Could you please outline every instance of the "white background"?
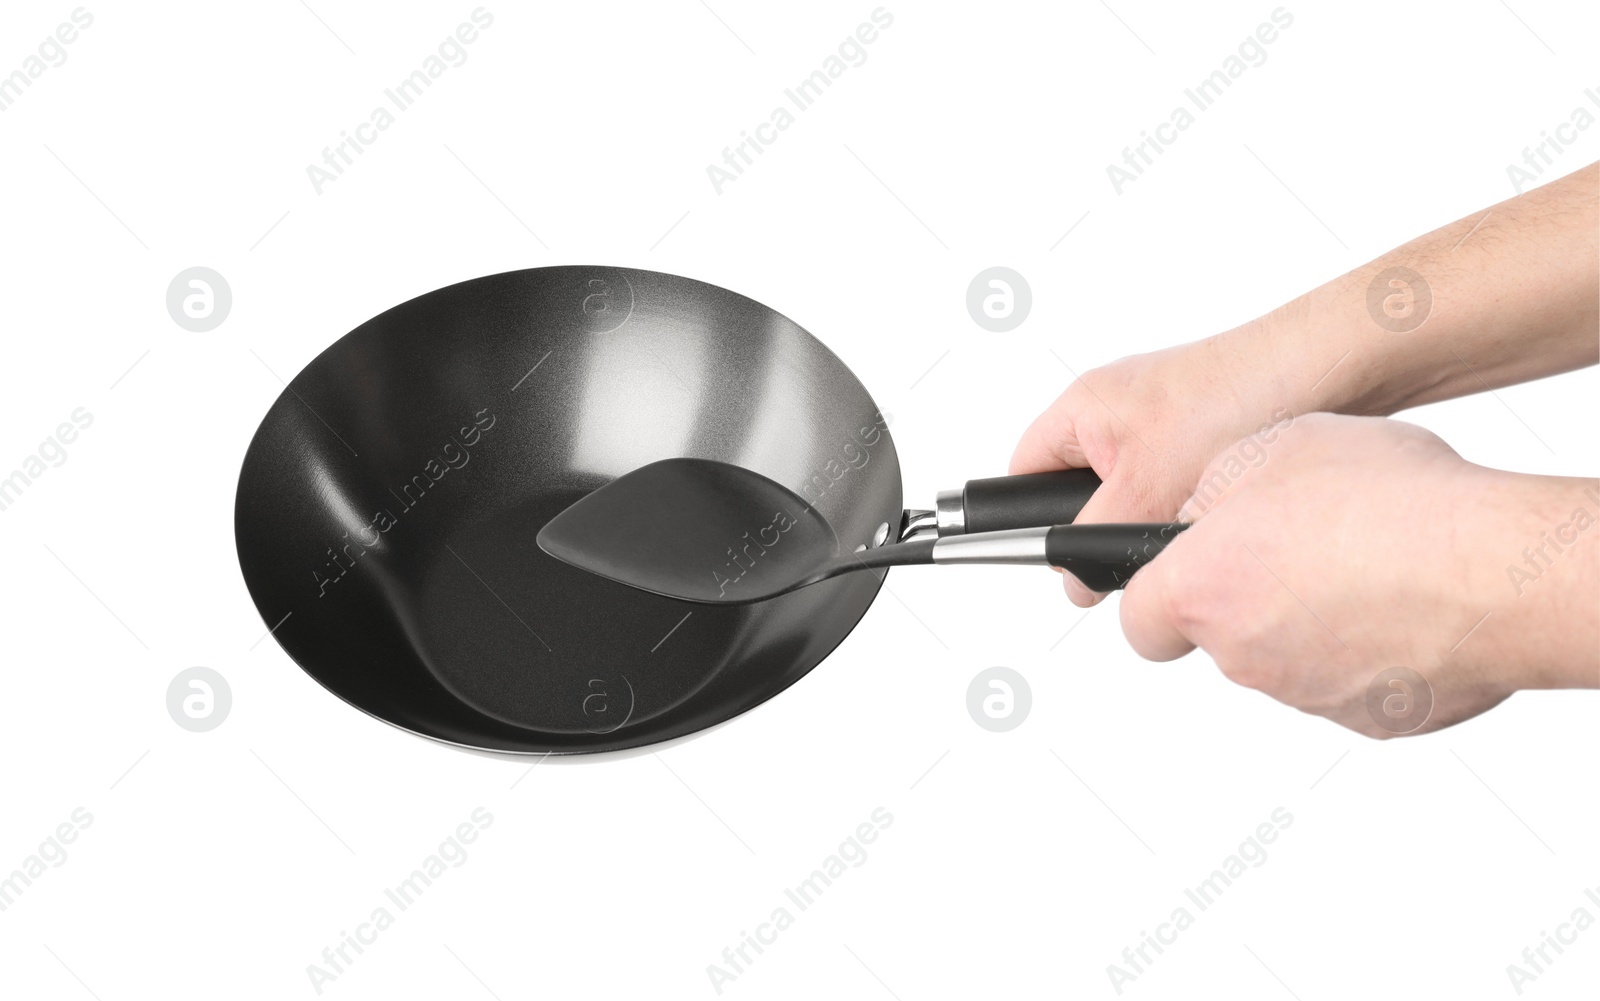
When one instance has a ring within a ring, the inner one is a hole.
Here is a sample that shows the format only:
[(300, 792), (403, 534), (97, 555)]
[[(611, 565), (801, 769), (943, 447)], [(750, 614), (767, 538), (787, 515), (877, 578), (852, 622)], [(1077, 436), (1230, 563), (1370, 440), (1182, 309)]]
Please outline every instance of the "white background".
[[(737, 290), (784, 312), (832, 346), (892, 414), (910, 503), (970, 477), (1000, 474), (1023, 427), (1078, 373), (1122, 355), (1197, 338), (1246, 320), (1416, 235), (1514, 194), (1505, 169), (1597, 89), (1595, 5), (1538, 1), (1291, 3), (1294, 26), (1121, 197), (1104, 170), (1269, 17), (1273, 3), (1141, 4), (1062, 3), (890, 4), (894, 25), (741, 179), (716, 195), (704, 170), (871, 15), (873, 0), (767, 4), (696, 0), (624, 4), (489, 4), (494, 26), (321, 196), (304, 174), (476, 7), (473, 2), (90, 4), (95, 23), (1, 116), (4, 363), (0, 368), (0, 468), (7, 472), (80, 405), (95, 423), (0, 519), (4, 664), (0, 872), (13, 868), (80, 805), (95, 818), (68, 853), (0, 916), (0, 992), (18, 998), (313, 998), (306, 970), (479, 805), (495, 820), (446, 876), (323, 992), (337, 998), (715, 997), (706, 972), (880, 805), (893, 826), (724, 993), (749, 998), (1115, 997), (1105, 970), (1279, 806), (1293, 825), (1125, 994), (1146, 998), (1515, 997), (1504, 968), (1600, 887), (1600, 819), (1594, 777), (1597, 700), (1589, 693), (1522, 694), (1486, 716), (1427, 738), (1375, 743), (1225, 682), (1203, 655), (1153, 667), (1128, 652), (1111, 602), (1086, 614), (1068, 605), (1048, 571), (900, 571), (855, 633), (808, 678), (744, 718), (657, 756), (537, 767), (460, 752), (382, 725), (322, 691), (264, 633), (235, 563), (231, 503), (243, 450), (285, 379), (359, 321), (426, 290), (483, 274), (556, 263), (602, 263), (677, 272)], [(1593, 371), (1409, 413), (1477, 463), (1532, 472), (1595, 473)], [(1033, 285), (1034, 312), (1011, 334), (986, 333), (965, 312), (967, 282), (994, 264), (1018, 269)], [(233, 686), (233, 714), (209, 734), (180, 730), (163, 704), (169, 680), (193, 664), (217, 668)], [(171, 277), (195, 264), (217, 269), (233, 286), (233, 313), (210, 334), (180, 330), (163, 305)], [(967, 683), (994, 664), (1023, 672), (1035, 702), (1021, 728), (993, 735), (967, 717)], [(0, 73), (17, 68), (74, 6), (10, 2), (0, 14)], [(1526, 995), (1593, 998), (1600, 967), (1599, 927), (1586, 932)], [(1600, 128), (1566, 152), (1559, 174), (1600, 157)]]

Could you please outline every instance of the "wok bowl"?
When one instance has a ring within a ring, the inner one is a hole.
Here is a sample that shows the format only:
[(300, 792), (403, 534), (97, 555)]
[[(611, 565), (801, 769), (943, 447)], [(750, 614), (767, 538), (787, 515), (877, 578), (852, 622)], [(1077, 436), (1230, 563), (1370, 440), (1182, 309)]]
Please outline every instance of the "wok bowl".
[[(295, 377), (266, 414), (245, 455), (236, 495), (235, 528), (240, 567), (256, 607), (278, 643), (319, 684), (367, 714), (436, 741), (497, 752), (562, 754), (621, 750), (681, 737), (728, 720), (782, 691), (817, 665), (854, 628), (882, 585), (875, 574), (853, 574), (753, 605), (712, 608), (645, 593), (557, 562), (534, 544), (541, 527), (575, 500), (633, 468), (667, 457), (690, 456), (744, 465), (790, 488), (814, 505), (846, 545), (866, 543), (882, 523), (898, 524), (902, 508), (900, 469), (885, 417), (845, 365), (804, 329), (762, 304), (703, 282), (648, 271), (568, 265), (482, 277), (430, 292), (380, 314), (331, 344)], [(705, 557), (708, 575), (748, 558), (743, 536)]]

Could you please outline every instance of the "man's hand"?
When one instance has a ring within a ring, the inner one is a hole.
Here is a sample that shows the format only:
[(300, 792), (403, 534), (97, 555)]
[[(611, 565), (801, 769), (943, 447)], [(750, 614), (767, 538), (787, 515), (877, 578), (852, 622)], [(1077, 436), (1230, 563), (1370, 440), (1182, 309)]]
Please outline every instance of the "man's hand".
[[(1078, 516), (1077, 522), (1163, 522), (1172, 520), (1210, 458), (1236, 439), (1289, 419), (1289, 413), (1274, 396), (1274, 381), (1263, 354), (1236, 350), (1238, 340), (1222, 337), (1153, 353), (1125, 358), (1099, 369), (1074, 382), (1025, 432), (1011, 460), (1010, 473), (1021, 474), (1063, 468), (1091, 467), (1104, 482)], [(1076, 605), (1088, 607), (1104, 598), (1064, 573), (1065, 592)]]
[[(1374, 737), (1435, 730), (1488, 710), (1522, 687), (1596, 687), (1600, 674), (1600, 488), (1592, 481), (1507, 474), (1468, 463), (1431, 432), (1396, 421), (1315, 414), (1232, 445), (1208, 464), (1180, 517), (1195, 523), (1132, 580), (1121, 602), (1122, 625), (1133, 648), (1148, 659), (1171, 660), (1201, 646), (1230, 679)], [(1379, 673), (1398, 666), (1421, 674), (1433, 705), (1426, 721), (1384, 725), (1368, 710), (1368, 688)], [(1536, 555), (1531, 571), (1524, 551), (1542, 546), (1548, 567)]]
[[(1419, 238), (1247, 324), (1198, 342), (1114, 362), (1078, 378), (1026, 431), (1011, 461), (1012, 474), (1088, 465), (1106, 482), (1077, 519), (1082, 522), (1165, 521), (1172, 517), (1209, 459), (1230, 442), (1286, 418), (1320, 411), (1388, 415), (1401, 409), (1593, 364), (1600, 359), (1600, 196), (1600, 165), (1593, 165)], [(1396, 268), (1427, 289), (1411, 327), (1398, 331), (1374, 305), (1373, 290), (1386, 295)], [(1065, 585), (1073, 602), (1085, 607), (1100, 599), (1067, 574)]]

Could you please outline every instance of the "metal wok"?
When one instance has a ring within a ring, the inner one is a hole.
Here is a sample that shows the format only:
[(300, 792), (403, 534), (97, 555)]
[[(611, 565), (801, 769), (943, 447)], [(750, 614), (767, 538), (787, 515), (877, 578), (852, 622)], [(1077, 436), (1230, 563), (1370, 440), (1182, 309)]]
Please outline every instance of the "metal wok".
[(722, 722), (780, 693), (817, 665), (854, 627), (881, 587), (878, 574), (852, 574), (750, 606), (708, 607), (641, 592), (561, 563), (534, 544), (541, 527), (575, 500), (633, 468), (673, 455), (714, 459), (754, 469), (808, 499), (844, 540), (870, 541), (883, 525), (903, 527), (900, 468), (886, 422), (867, 391), (835, 355), (803, 329), (761, 303), (698, 281), (640, 270), (574, 266), (526, 270), (475, 279), (425, 294), (373, 318), (334, 343), (295, 377), (264, 418), (244, 458), (236, 499), (236, 540), (244, 580), (273, 637), (314, 680), (352, 705), (386, 722), (435, 740), (494, 751), (571, 753), (616, 750), (672, 739)]

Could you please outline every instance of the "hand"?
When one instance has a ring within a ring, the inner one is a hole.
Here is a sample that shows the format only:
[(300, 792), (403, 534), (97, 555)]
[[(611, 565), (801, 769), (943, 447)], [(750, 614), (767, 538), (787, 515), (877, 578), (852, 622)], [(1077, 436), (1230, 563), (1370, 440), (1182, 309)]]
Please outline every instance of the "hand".
[[(1290, 420), (1289, 410), (1272, 400), (1275, 388), (1263, 351), (1242, 349), (1238, 335), (1224, 336), (1144, 355), (1128, 357), (1087, 373), (1075, 382), (1026, 430), (1010, 462), (1010, 473), (1019, 474), (1062, 468), (1091, 467), (1104, 481), (1077, 518), (1077, 522), (1170, 522), (1210, 458), (1240, 437)], [(1074, 604), (1087, 608), (1105, 597), (1089, 590), (1070, 574), (1063, 574), (1065, 590)]]
[[(1116, 361), (1076, 380), (1026, 431), (1011, 461), (1012, 474), (1088, 465), (1106, 482), (1077, 519), (1084, 522), (1169, 520), (1209, 458), (1241, 436), (1296, 415), (1317, 412), (1381, 414), (1596, 363), (1600, 358), (1594, 331), (1600, 320), (1600, 201), (1595, 195), (1600, 165), (1593, 165), (1416, 239), (1250, 323), (1194, 344)], [(1398, 268), (1425, 293), (1417, 323), (1426, 323), (1427, 337), (1399, 333), (1375, 310), (1371, 292)], [(1100, 599), (1068, 575), (1065, 589), (1074, 603), (1085, 607)]]
[[(1373, 737), (1436, 730), (1490, 709), (1521, 687), (1595, 686), (1596, 599), (1600, 597), (1600, 528), (1600, 490), (1585, 481), (1502, 473), (1468, 463), (1435, 435), (1419, 427), (1390, 420), (1317, 414), (1299, 418), (1264, 445), (1261, 437), (1243, 440), (1210, 461), (1181, 517), (1195, 523), (1132, 580), (1121, 602), (1122, 626), (1133, 648), (1147, 659), (1171, 660), (1201, 646), (1229, 679)], [(1367, 691), (1375, 676), (1395, 666), (1422, 674), (1433, 705), (1426, 719), (1380, 721), (1368, 710)], [(1572, 539), (1539, 580), (1518, 582), (1509, 569), (1524, 562), (1523, 551), (1554, 535)]]

